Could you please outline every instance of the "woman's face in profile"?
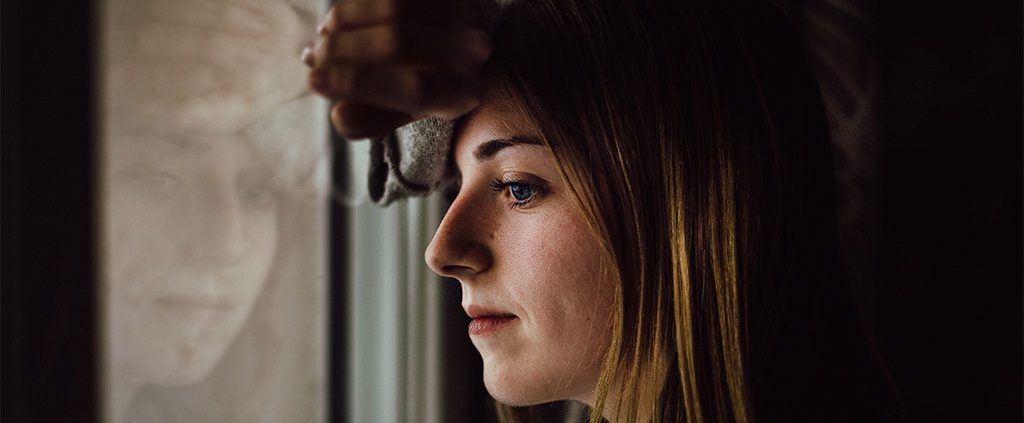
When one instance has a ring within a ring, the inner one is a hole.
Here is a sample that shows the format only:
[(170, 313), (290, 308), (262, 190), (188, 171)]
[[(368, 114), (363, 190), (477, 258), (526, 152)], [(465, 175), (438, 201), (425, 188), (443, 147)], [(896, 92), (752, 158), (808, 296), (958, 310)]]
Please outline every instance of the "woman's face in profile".
[(549, 150), (535, 141), (541, 139), (532, 125), (501, 102), (489, 100), (465, 121), (456, 141), (454, 159), (462, 180), (459, 191), (427, 250), (426, 259), (431, 268), (440, 275), (457, 279), (462, 287), (462, 306), (473, 320), (469, 328), (471, 340), (483, 358), (485, 386), (497, 400), (510, 405), (528, 405), (563, 399), (590, 401), (600, 372), (600, 364), (610, 338), (610, 316), (613, 305), (613, 286), (610, 274), (610, 264), (577, 208)]
[(271, 187), (272, 172), (260, 160), (247, 140), (225, 136), (184, 136), (180, 134), (142, 134), (115, 134), (108, 147), (108, 254), (109, 311), (113, 354), (124, 377), (167, 385), (193, 383), (207, 374), (216, 364), (245, 321), (268, 275), (277, 243), (277, 194)]

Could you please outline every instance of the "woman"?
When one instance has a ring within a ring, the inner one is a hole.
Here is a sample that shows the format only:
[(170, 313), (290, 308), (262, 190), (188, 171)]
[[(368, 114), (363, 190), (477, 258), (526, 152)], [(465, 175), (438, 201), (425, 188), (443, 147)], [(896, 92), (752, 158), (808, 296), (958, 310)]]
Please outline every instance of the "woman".
[(312, 59), (311, 86), (337, 102), (331, 115), (338, 131), (349, 134), (378, 134), (420, 116), (458, 116), (449, 173), (456, 186), (451, 205), (426, 254), (428, 264), (439, 274), (460, 280), (472, 340), (484, 359), (484, 382), (510, 420), (522, 413), (516, 408), (570, 398), (591, 405), (591, 421), (882, 421), (900, 418), (899, 408), (862, 333), (837, 266), (830, 148), (819, 97), (797, 40), (774, 9), (756, 2), (689, 1), (670, 5), (608, 2), (527, 0), (508, 7), (494, 33), (493, 48), (480, 81), (485, 88), (479, 108), (474, 106), (476, 80), (465, 76), (459, 90), (444, 91), (437, 75), (453, 66), (430, 67), (405, 57), (464, 58), (451, 74), (472, 74), (474, 59), (491, 47), (471, 33), (451, 44), (471, 53), (459, 55), (420, 41), (375, 57), (373, 47), (359, 57), (341, 46), (383, 25), (390, 34), (401, 34), (402, 14), (372, 13), (353, 4), (331, 14), (323, 29), (324, 41)]

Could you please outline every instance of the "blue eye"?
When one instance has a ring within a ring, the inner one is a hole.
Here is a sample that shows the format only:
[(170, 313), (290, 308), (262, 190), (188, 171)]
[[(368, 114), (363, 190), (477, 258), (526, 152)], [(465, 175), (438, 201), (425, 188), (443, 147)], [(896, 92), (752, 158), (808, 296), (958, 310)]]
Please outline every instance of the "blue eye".
[(508, 205), (513, 208), (521, 207), (531, 203), (546, 193), (547, 186), (515, 181), (504, 181), (496, 178), (490, 185), (494, 191), (499, 192), (512, 198)]
[(534, 195), (533, 190), (531, 186), (519, 183), (510, 183), (509, 186), (511, 195), (519, 202), (523, 202), (527, 201)]

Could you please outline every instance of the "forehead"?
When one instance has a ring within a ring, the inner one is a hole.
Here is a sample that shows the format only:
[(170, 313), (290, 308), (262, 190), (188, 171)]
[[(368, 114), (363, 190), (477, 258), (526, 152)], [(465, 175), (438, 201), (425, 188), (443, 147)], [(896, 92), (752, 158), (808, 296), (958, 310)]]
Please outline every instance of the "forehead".
[(540, 139), (540, 132), (536, 127), (515, 104), (508, 100), (491, 97), (485, 99), (483, 105), (459, 122), (454, 138), (455, 143), (454, 148), (455, 161), (457, 166), (467, 165), (474, 160), (474, 151), (482, 144), (490, 140), (517, 137), (524, 137)]

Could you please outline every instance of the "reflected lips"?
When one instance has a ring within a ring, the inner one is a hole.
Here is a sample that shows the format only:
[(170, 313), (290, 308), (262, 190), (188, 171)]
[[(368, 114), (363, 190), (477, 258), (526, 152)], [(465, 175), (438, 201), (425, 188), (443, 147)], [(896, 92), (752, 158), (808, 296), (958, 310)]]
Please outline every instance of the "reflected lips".
[(161, 309), (177, 314), (181, 317), (185, 317), (192, 316), (221, 317), (234, 309), (234, 305), (225, 300), (200, 297), (168, 295), (159, 297), (153, 300), (153, 303)]
[(482, 309), (475, 306), (471, 306), (467, 308), (467, 314), (473, 319), (468, 326), (468, 331), (470, 336), (481, 336), (490, 334), (495, 332), (517, 319), (517, 316), (511, 314), (491, 311)]

